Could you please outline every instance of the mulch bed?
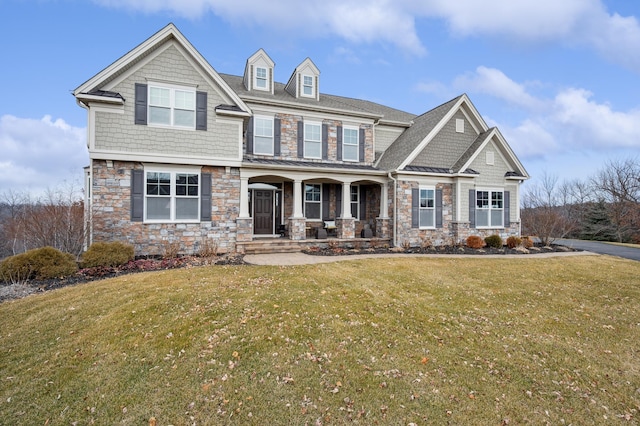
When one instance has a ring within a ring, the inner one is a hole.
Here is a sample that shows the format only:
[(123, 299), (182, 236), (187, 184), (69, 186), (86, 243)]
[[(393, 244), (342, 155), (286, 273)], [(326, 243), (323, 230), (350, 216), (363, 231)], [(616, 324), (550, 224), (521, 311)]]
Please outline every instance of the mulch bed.
[(327, 256), (338, 256), (362, 254), (387, 254), (400, 253), (423, 254), (439, 254), (462, 255), (519, 255), (558, 252), (570, 252), (578, 250), (564, 246), (554, 244), (549, 246), (536, 245), (528, 249), (518, 248), (511, 249), (506, 247), (500, 248), (486, 247), (479, 249), (470, 248), (466, 246), (448, 246), (416, 247), (405, 249), (398, 247), (381, 247), (362, 249), (348, 249), (337, 247), (312, 247), (302, 252), (310, 255)]
[(118, 267), (104, 267), (81, 269), (74, 275), (66, 278), (41, 280), (31, 280), (15, 283), (0, 283), (0, 302), (17, 299), (32, 294), (103, 279), (141, 272), (185, 268), (208, 265), (240, 265), (245, 263), (242, 255), (224, 255), (212, 258), (205, 258), (193, 256), (184, 256), (172, 259), (146, 258), (140, 258)]

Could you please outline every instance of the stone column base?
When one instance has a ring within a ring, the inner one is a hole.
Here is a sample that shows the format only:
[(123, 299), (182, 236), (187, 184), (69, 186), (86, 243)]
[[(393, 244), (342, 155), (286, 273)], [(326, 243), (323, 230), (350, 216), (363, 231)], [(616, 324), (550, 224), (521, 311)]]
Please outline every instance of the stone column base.
[(237, 229), (236, 242), (248, 242), (252, 241), (253, 237), (253, 218), (236, 218)]
[(351, 239), (355, 238), (355, 218), (347, 218), (343, 219), (339, 217), (336, 221), (336, 225), (337, 237), (341, 239)]
[(290, 240), (306, 240), (306, 218), (288, 218), (288, 231)]
[(391, 234), (390, 230), (391, 220), (387, 218), (376, 218), (376, 237), (379, 238), (390, 238)]

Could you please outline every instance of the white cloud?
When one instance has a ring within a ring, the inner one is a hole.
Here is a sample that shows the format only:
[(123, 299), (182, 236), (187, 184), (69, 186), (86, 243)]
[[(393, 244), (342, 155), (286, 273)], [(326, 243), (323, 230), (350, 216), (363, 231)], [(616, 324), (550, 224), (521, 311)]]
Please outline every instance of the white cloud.
[(555, 111), (552, 117), (556, 123), (566, 129), (570, 139), (576, 147), (587, 147), (603, 149), (616, 148), (626, 148), (635, 147), (640, 149), (640, 110), (633, 110), (626, 112), (614, 111), (610, 105), (599, 103), (591, 100), (592, 94), (588, 91), (581, 89), (568, 89), (559, 93), (554, 100)]
[[(560, 90), (550, 99), (535, 96), (527, 92), (526, 85), (512, 80), (500, 70), (483, 67), (479, 67), (475, 72), (454, 78), (453, 86), (460, 90), (470, 93), (472, 100), (474, 92), (490, 96), (505, 102), (528, 117), (519, 123), (512, 123), (504, 119), (499, 122), (488, 119), (487, 122), (500, 128), (516, 153), (523, 158), (539, 158), (565, 152), (582, 152), (586, 151), (606, 153), (612, 150), (640, 149), (640, 110), (616, 111), (610, 104), (595, 102), (592, 93), (584, 89), (568, 88)], [(440, 87), (432, 83), (430, 87)]]
[(52, 188), (65, 181), (82, 181), (82, 168), (88, 164), (88, 157), (86, 145), (86, 129), (73, 127), (61, 119), (52, 120), (51, 116), (46, 116), (41, 119), (20, 118), (10, 115), (2, 115), (0, 119), (0, 152), (2, 152), (2, 161), (0, 161), (0, 193), (9, 190), (41, 193), (48, 188)]
[(506, 101), (511, 104), (527, 109), (536, 110), (544, 107), (544, 102), (528, 93), (525, 85), (517, 83), (508, 77), (500, 70), (483, 66), (479, 66), (474, 73), (468, 73), (462, 76), (457, 77), (454, 83), (454, 87), (460, 87), (466, 90), (488, 94)]
[(531, 43), (558, 43), (570, 46), (585, 46), (618, 63), (640, 72), (640, 55), (635, 54), (640, 50), (640, 25), (636, 17), (624, 17), (607, 11), (602, 0), (454, 0), (378, 0), (366, 2), (359, 0), (283, 0), (272, 2), (252, 0), (243, 1), (227, 0), (93, 0), (100, 5), (149, 13), (166, 11), (195, 20), (210, 11), (230, 22), (260, 26), (275, 31), (295, 31), (301, 37), (324, 37), (334, 35), (354, 43), (381, 43), (393, 46), (410, 54), (423, 55), (427, 52), (415, 23), (421, 19), (440, 19), (445, 21), (453, 34), (462, 37), (487, 36), (510, 41), (525, 41)]

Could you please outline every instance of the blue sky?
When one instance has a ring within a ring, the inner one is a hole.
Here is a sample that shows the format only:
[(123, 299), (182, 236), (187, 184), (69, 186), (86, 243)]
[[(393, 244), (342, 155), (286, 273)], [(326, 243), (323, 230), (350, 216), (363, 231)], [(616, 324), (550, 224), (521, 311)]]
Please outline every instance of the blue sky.
[(218, 72), (242, 75), (247, 57), (263, 47), (275, 62), (275, 80), (285, 83), (296, 66), (309, 56), (321, 71), (321, 92), (371, 100), (419, 115), (465, 92), (490, 126), (497, 125), (536, 182), (544, 172), (561, 180), (586, 179), (612, 160), (640, 157), (640, 2), (623, 0), (425, 0), (418, 2), (411, 0), (305, 0), (261, 1), (243, 0), (1, 0), (0, 73), (3, 94), (0, 98), (0, 195), (10, 190), (34, 193), (74, 182), (81, 187), (82, 167), (88, 164), (85, 110), (77, 106), (70, 92), (172, 21)]

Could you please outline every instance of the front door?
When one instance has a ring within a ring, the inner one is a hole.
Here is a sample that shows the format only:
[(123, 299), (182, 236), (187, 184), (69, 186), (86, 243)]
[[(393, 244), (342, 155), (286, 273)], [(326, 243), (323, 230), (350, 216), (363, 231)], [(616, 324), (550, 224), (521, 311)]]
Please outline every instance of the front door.
[(274, 191), (270, 190), (254, 190), (254, 234), (273, 234), (274, 232), (273, 226), (274, 222), (273, 217), (273, 203)]

